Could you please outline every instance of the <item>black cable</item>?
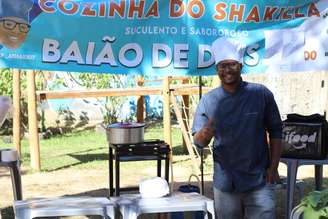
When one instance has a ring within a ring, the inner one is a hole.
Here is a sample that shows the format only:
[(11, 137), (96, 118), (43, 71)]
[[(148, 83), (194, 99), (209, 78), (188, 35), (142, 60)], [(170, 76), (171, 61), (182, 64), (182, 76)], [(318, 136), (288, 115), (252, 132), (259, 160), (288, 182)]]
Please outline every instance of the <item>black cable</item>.
[[(200, 151), (201, 163), (200, 163), (201, 179), (201, 188), (202, 194), (200, 195), (204, 195), (205, 194), (204, 187), (204, 164), (203, 166), (204, 158), (204, 149), (203, 147), (199, 147)], [(202, 76), (199, 76), (199, 101), (202, 97)]]
[(201, 99), (202, 95), (202, 76), (199, 76), (199, 101)]
[(202, 194), (200, 195), (204, 195), (205, 194), (204, 185), (204, 170), (203, 166), (204, 158), (203, 160), (204, 156), (204, 148), (201, 148), (200, 152), (201, 160), (200, 168), (201, 170), (201, 180)]

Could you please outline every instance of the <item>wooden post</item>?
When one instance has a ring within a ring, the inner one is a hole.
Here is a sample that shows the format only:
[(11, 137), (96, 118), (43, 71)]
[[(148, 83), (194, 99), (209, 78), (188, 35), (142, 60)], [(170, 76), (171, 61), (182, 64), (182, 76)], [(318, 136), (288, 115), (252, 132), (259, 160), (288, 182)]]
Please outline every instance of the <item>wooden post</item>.
[(37, 116), (36, 99), (36, 95), (35, 76), (35, 72), (31, 70), (30, 69), (27, 73), (27, 82), (28, 104), (28, 115), (29, 137), (30, 150), (31, 162), (31, 167), (39, 172), (41, 168), (40, 161), (40, 149), (39, 144), (38, 125)]
[[(163, 82), (163, 89), (162, 93), (163, 97), (163, 116), (164, 136), (164, 141), (168, 144), (169, 144), (171, 151), (169, 158), (170, 167), (171, 171), (170, 174), (171, 182), (174, 182), (173, 165), (173, 147), (172, 142), (171, 127), (170, 108), (170, 78), (168, 77), (164, 77)], [(170, 192), (173, 192), (173, 187), (174, 183), (170, 183)]]
[[(138, 96), (137, 105), (137, 113), (136, 118), (137, 116), (137, 122), (144, 122), (144, 110), (145, 112), (144, 105), (144, 96)], [(138, 77), (137, 82), (138, 87), (140, 87), (144, 85), (144, 81), (142, 77)]]
[(170, 108), (170, 92), (169, 77), (165, 77), (163, 81), (163, 100), (164, 104), (163, 109), (163, 118), (164, 134), (164, 138), (165, 142), (169, 144), (171, 148), (171, 152), (172, 150), (172, 144), (171, 127)]
[(20, 120), (21, 122), (20, 105), (20, 96), (21, 92), (20, 87), (20, 70), (16, 69), (13, 69), (13, 142), (14, 146), (18, 152), (19, 155), (21, 155), (21, 142), (20, 138), (21, 134), (21, 125)]
[[(185, 127), (188, 127), (189, 121), (189, 95), (182, 95), (183, 100), (183, 104), (184, 108), (182, 114), (182, 119)], [(182, 134), (183, 140), (183, 149), (184, 153), (188, 152), (188, 151), (185, 139)], [(187, 78), (185, 79), (183, 79), (182, 82), (183, 84), (187, 84), (189, 83), (189, 79)]]

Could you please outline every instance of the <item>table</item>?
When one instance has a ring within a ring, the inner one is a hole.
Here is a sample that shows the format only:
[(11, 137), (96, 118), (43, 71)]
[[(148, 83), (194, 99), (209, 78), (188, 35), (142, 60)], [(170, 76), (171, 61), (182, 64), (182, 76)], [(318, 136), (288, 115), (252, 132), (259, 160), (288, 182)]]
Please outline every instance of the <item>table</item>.
[(293, 206), (293, 200), (296, 180), (298, 167), (304, 165), (314, 165), (315, 167), (315, 186), (316, 190), (320, 190), (322, 186), (322, 171), (323, 173), (322, 165), (328, 164), (328, 159), (322, 160), (299, 159), (290, 158), (282, 158), (279, 160), (287, 165), (287, 194), (285, 204), (286, 207), (285, 212), (286, 218), (290, 218), (290, 216)]
[(114, 219), (115, 212), (114, 209), (114, 204), (106, 198), (88, 197), (59, 197), (55, 198), (40, 198), (32, 199), (21, 201), (15, 201), (14, 203), (15, 219), (30, 219), (38, 217), (47, 217), (66, 216), (89, 215), (99, 215), (106, 219), (110, 218)]
[[(120, 188), (120, 162), (135, 161), (157, 160), (157, 176), (161, 177), (161, 161), (164, 160), (165, 162), (165, 178), (169, 183), (169, 159), (171, 150), (169, 145), (163, 141), (159, 140), (150, 140), (141, 143), (135, 144), (109, 144), (109, 193), (112, 197), (115, 191), (115, 196), (119, 196), (121, 191), (135, 190), (139, 187)], [(114, 174), (113, 167), (114, 169), (113, 160), (115, 160), (115, 188), (114, 190), (113, 176)]]
[(20, 168), (20, 164), (19, 160), (14, 161), (8, 162), (0, 161), (0, 167), (8, 167), (10, 170), (12, 185), (13, 190), (14, 200), (22, 200), (23, 196), (22, 195), (22, 188), (21, 179)]
[(205, 213), (203, 218), (208, 219), (208, 212), (212, 214), (212, 218), (215, 218), (214, 205), (214, 201), (208, 198), (197, 193), (188, 193), (176, 192), (171, 195), (159, 198), (147, 198), (143, 199), (139, 194), (125, 194), (119, 197), (112, 197), (111, 199), (115, 204), (115, 205), (120, 211), (124, 219), (136, 219), (140, 214), (147, 213), (159, 213), (170, 212), (193, 211), (202, 211)]

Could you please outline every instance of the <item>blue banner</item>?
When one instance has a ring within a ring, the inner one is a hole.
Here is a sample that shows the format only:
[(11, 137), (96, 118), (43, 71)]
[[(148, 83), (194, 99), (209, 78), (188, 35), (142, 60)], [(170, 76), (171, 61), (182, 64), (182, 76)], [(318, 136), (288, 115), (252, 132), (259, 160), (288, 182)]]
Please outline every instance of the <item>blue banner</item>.
[(213, 67), (214, 61), (210, 48), (213, 41), (222, 36), (236, 38), (246, 45), (243, 73), (255, 73), (273, 71), (308, 71), (327, 70), (328, 42), (327, 8), (328, 4), (327, 0), (316, 1), (306, 0), (268, 0), (264, 1), (250, 0), (221, 1), (193, 0), (59, 0), (0, 0), (0, 67), (81, 72), (157, 75), (207, 75), (216, 74)]

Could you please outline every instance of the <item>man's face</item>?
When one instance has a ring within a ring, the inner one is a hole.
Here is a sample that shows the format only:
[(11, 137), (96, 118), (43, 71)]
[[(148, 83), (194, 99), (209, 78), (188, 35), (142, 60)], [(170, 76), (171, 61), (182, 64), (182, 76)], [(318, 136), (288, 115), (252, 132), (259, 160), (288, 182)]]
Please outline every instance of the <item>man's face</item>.
[(242, 65), (238, 61), (232, 60), (224, 60), (220, 62), (219, 62), (216, 67), (218, 75), (222, 83), (228, 85), (232, 85), (238, 83), (239, 83)]
[(17, 49), (24, 41), (27, 35), (30, 28), (30, 26), (23, 20), (19, 18), (15, 17), (3, 17), (5, 18), (0, 18), (0, 44), (1, 44), (6, 47), (12, 49)]

